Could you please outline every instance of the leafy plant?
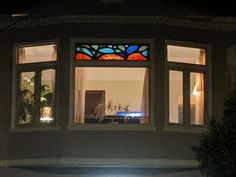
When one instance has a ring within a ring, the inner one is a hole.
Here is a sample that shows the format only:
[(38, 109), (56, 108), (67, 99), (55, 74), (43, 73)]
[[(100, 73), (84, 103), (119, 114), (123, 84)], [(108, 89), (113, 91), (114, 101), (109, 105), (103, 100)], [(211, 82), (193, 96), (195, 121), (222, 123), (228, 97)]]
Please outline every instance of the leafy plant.
[(48, 106), (52, 106), (53, 94), (51, 88), (47, 85), (43, 85), (41, 86), (40, 97), (41, 107)]
[(96, 120), (97, 118), (99, 123), (103, 121), (104, 115), (106, 111), (109, 114), (107, 115), (111, 115), (111, 120), (114, 124), (115, 120), (115, 116), (118, 111), (124, 111), (125, 113), (125, 117), (124, 119), (126, 120), (128, 112), (129, 112), (129, 106), (128, 104), (124, 106), (124, 105), (114, 103), (112, 100), (109, 100), (107, 104), (108, 105), (103, 105), (105, 104), (101, 102), (97, 104), (96, 108), (95, 106), (95, 110)]
[(207, 131), (202, 134), (201, 136), (199, 145), (193, 147), (193, 150), (196, 154), (197, 159), (200, 164), (200, 169), (202, 174), (207, 177), (236, 177), (236, 94), (232, 92), (227, 99), (224, 104), (224, 115), (222, 119), (218, 120), (211, 118), (208, 124)]
[[(19, 118), (20, 122), (24, 123), (28, 123), (32, 122), (34, 114), (35, 98), (34, 88), (35, 86), (34, 81), (34, 77), (30, 78), (32, 79), (23, 79), (21, 82), (21, 88), (19, 91), (18, 110)], [(40, 95), (40, 107), (52, 106), (53, 94), (53, 93), (49, 86), (47, 85), (43, 85), (41, 86)]]
[(34, 77), (33, 77), (30, 79), (24, 78), (21, 82), (21, 88), (19, 91), (18, 96), (19, 94), (18, 107), (19, 121), (22, 122), (27, 123), (32, 121), (34, 113)]

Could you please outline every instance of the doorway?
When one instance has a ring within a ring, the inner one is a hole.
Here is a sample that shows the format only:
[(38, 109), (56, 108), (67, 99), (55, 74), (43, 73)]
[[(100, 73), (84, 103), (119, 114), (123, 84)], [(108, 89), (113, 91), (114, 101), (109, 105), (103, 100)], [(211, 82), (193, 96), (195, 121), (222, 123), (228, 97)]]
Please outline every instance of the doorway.
[[(105, 90), (86, 90), (85, 93), (85, 119), (91, 118), (95, 118), (95, 108), (99, 105), (97, 104), (101, 104), (105, 105)], [(103, 110), (103, 114), (105, 111), (106, 110)]]

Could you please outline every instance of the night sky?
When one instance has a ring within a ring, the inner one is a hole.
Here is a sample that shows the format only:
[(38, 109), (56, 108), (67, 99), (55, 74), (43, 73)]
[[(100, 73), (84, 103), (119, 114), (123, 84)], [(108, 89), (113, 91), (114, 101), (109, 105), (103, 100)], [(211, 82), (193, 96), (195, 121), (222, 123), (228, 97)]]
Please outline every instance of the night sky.
[[(202, 1), (196, 0), (140, 0), (119, 0), (127, 3), (117, 5), (123, 7), (128, 8), (132, 11), (136, 13), (140, 13), (140, 15), (161, 15), (158, 12), (161, 4), (165, 3), (168, 9), (168, 5), (178, 7), (192, 11), (198, 13), (196, 14), (201, 14), (211, 16), (236, 16), (236, 7), (232, 0), (223, 0), (225, 1), (219, 0), (215, 1), (211, 0), (206, 0)], [(85, 13), (90, 10), (91, 11), (96, 11), (96, 9), (107, 7), (110, 8), (109, 3), (104, 5), (100, 3), (100, 0), (0, 0), (0, 14), (8, 14), (24, 12), (28, 12), (33, 9), (42, 7), (49, 3), (54, 4), (59, 4), (69, 6), (78, 6), (83, 7), (84, 12)], [(167, 12), (171, 15), (179, 15), (177, 14), (171, 14), (171, 10)], [(118, 0), (104, 0), (107, 1), (120, 1)], [(112, 6), (117, 6), (114, 2)], [(86, 12), (84, 9), (88, 9)], [(181, 15), (185, 15), (184, 13)]]

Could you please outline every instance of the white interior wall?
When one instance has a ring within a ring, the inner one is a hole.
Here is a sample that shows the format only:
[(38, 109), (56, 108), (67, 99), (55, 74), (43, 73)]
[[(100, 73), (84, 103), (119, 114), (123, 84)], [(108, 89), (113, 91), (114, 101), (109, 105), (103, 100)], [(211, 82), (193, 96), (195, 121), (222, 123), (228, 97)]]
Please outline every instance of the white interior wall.
[(85, 85), (84, 86), (85, 90), (105, 90), (105, 102), (106, 106), (107, 104), (111, 99), (115, 104), (128, 105), (129, 105), (129, 111), (141, 111), (141, 105), (143, 89), (143, 81), (125, 81), (119, 80), (121, 81), (85, 81)]

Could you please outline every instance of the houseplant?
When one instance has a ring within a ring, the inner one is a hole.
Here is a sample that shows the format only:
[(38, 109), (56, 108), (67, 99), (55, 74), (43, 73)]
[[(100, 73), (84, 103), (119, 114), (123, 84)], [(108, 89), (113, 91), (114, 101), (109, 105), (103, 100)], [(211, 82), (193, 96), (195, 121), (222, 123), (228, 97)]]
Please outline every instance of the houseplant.
[(97, 118), (99, 123), (103, 122), (104, 117), (106, 116), (108, 119), (108, 116), (111, 120), (112, 121), (108, 123), (110, 124), (116, 124), (120, 123), (115, 121), (115, 120), (117, 112), (122, 111), (126, 112), (125, 113), (124, 119), (124, 123), (127, 123), (127, 117), (129, 110), (129, 106), (128, 104), (124, 106), (124, 105), (114, 103), (112, 100), (109, 100), (106, 106), (104, 103), (98, 103), (95, 109), (96, 120)]
[[(27, 78), (22, 80), (21, 83), (21, 87), (18, 94), (19, 95), (18, 106), (19, 123), (22, 124), (27, 123), (31, 123), (33, 119), (34, 115), (35, 105), (35, 84), (34, 77), (33, 77), (29, 79)], [(52, 100), (53, 102), (53, 93), (50, 87), (51, 86), (44, 84), (46, 85), (42, 85), (40, 91), (40, 107), (41, 115), (43, 114), (44, 108), (50, 107), (50, 109), (53, 105)]]

